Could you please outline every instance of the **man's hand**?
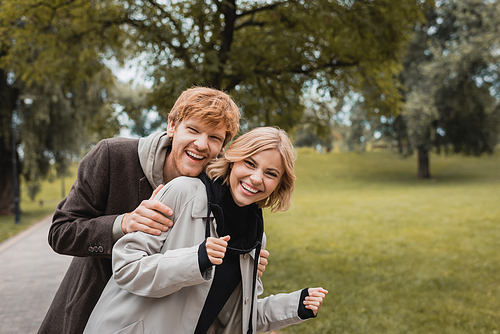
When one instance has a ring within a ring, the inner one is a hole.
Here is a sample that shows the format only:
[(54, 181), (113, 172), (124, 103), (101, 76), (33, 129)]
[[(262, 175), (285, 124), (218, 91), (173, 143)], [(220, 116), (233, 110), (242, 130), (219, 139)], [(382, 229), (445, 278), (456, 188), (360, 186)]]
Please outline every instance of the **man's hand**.
[(219, 238), (209, 237), (206, 241), (206, 248), (207, 254), (211, 263), (217, 265), (222, 264), (230, 237), (230, 235)]
[(263, 273), (265, 270), (268, 263), (267, 257), (268, 258), (270, 254), (269, 253), (267, 250), (262, 249), (260, 252), (260, 258), (258, 266), (258, 272), (257, 270), (258, 277), (262, 277)]
[(132, 212), (125, 214), (122, 221), (121, 226), (124, 233), (129, 233), (139, 231), (154, 235), (160, 235), (162, 231), (166, 231), (173, 226), (173, 222), (165, 216), (171, 216), (173, 213), (171, 209), (160, 201), (154, 200), (154, 198), (164, 185), (161, 185), (156, 188), (149, 200), (145, 200)]
[(316, 316), (318, 312), (322, 305), (324, 299), (328, 293), (328, 291), (322, 288), (309, 288), (308, 291), (309, 295), (305, 299), (304, 304), (306, 308), (312, 310), (315, 316)]

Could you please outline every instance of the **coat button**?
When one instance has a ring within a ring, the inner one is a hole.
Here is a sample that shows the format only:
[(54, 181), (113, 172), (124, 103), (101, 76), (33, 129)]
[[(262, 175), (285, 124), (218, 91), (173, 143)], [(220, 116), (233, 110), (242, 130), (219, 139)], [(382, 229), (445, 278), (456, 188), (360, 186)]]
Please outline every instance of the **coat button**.
[(244, 257), (245, 261), (246, 260), (249, 258), (249, 254), (245, 254)]
[(246, 297), (244, 303), (247, 304), (249, 300), (249, 297)]
[(98, 248), (98, 252), (101, 253), (103, 253), (104, 249), (102, 246), (99, 246)]

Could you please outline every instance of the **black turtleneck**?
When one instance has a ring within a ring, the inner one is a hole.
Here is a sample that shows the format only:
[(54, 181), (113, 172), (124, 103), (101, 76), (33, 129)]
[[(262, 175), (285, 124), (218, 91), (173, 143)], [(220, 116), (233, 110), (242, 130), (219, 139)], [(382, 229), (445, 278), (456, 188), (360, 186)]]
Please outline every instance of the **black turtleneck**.
[[(241, 274), (239, 262), (239, 254), (228, 249), (223, 260), (222, 264), (216, 267), (214, 279), (199, 319), (195, 334), (201, 333), (205, 333), (212, 324), (237, 286), (241, 281)], [(228, 247), (241, 250), (253, 247), (258, 237), (258, 230), (256, 226), (255, 210), (251, 206), (239, 207), (234, 201), (229, 191), (226, 191), (222, 200), (221, 206), (223, 209), (223, 219), (217, 218), (217, 232), (220, 237), (228, 235), (231, 237), (228, 243)], [(200, 261), (200, 269), (203, 272), (211, 266), (206, 250), (203, 243), (200, 248), (199, 257), (204, 257), (207, 259)], [(205, 260), (208, 260), (208, 268)]]

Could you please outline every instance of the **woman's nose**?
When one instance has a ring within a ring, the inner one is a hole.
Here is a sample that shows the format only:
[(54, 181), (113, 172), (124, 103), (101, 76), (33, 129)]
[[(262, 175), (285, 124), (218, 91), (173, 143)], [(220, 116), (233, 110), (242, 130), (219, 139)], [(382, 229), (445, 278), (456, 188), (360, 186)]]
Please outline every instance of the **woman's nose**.
[(250, 175), (250, 179), (254, 184), (258, 184), (262, 183), (263, 175), (264, 174), (260, 171), (258, 170), (256, 171)]

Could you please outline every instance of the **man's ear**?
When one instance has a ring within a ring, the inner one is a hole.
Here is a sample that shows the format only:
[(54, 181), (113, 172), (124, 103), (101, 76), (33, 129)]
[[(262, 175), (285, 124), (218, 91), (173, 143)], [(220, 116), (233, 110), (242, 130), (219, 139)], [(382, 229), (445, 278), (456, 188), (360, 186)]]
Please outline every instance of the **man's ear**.
[(227, 147), (223, 146), (220, 151), (218, 155), (218, 157), (222, 157), (224, 155), (225, 149)]
[(169, 119), (168, 121), (167, 130), (167, 135), (172, 138), (174, 134), (175, 130), (175, 126), (174, 121), (173, 121)]

